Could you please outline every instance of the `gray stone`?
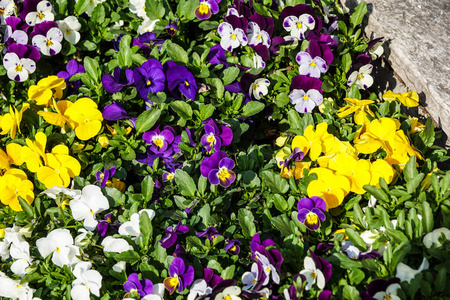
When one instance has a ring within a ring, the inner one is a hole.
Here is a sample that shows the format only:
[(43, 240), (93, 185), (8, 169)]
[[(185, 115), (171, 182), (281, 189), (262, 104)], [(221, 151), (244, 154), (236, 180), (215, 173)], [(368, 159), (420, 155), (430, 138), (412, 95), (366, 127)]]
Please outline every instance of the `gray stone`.
[[(392, 68), (400, 83), (390, 87), (388, 82), (386, 89), (390, 89), (396, 92), (403, 92), (407, 90), (414, 90), (420, 95), (420, 103), (434, 120), (437, 125), (450, 137), (450, 82), (449, 78), (450, 68), (448, 44), (450, 35), (450, 1), (446, 0), (367, 0), (369, 19), (365, 31), (367, 36), (384, 37), (385, 43), (385, 59)], [(344, 0), (346, 6), (353, 8), (362, 0)]]

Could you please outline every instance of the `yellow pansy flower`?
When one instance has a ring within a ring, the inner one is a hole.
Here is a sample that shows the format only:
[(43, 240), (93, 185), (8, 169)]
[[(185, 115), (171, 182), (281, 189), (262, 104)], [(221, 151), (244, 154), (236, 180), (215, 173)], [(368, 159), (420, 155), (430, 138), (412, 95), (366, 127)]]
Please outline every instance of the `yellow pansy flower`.
[(12, 210), (17, 211), (21, 211), (23, 210), (19, 203), (18, 197), (20, 196), (30, 204), (34, 201), (34, 193), (33, 191), (34, 187), (32, 182), (28, 180), (26, 174), (22, 170), (16, 169), (9, 169), (4, 175), (0, 177), (0, 190), (2, 191), (0, 194), (0, 201), (4, 204), (9, 206)]
[(67, 87), (64, 79), (53, 75), (42, 79), (35, 85), (30, 86), (28, 90), (28, 100), (35, 100), (37, 105), (44, 105), (48, 108), (52, 102), (52, 98), (61, 99), (63, 94), (63, 90)]
[(419, 98), (418, 94), (414, 91), (412, 91), (404, 93), (395, 93), (390, 90), (387, 91), (387, 92), (383, 94), (382, 98), (386, 101), (391, 102), (395, 100), (399, 101), (404, 105), (408, 107), (415, 107), (419, 105)]
[(388, 118), (379, 118), (381, 119), (376, 119), (370, 122), (370, 124), (366, 126), (365, 132), (358, 136), (358, 139), (355, 138), (354, 143), (356, 150), (362, 153), (367, 154), (373, 153), (380, 148), (384, 148), (388, 154), (393, 152), (392, 148), (394, 143), (396, 132), (400, 125), (399, 121), (394, 119)]
[(97, 104), (92, 100), (88, 98), (79, 98), (74, 104), (67, 108), (65, 112), (65, 116), (69, 118), (73, 122), (73, 126), (77, 137), (82, 140), (87, 140), (95, 136), (100, 130), (103, 119), (102, 114), (97, 108)]
[(337, 113), (338, 117), (342, 118), (352, 113), (355, 113), (354, 118), (355, 123), (359, 125), (371, 122), (366, 116), (369, 115), (375, 118), (375, 114), (370, 110), (368, 105), (375, 102), (371, 100), (360, 100), (352, 98), (344, 98), (345, 101), (350, 103), (340, 109)]
[(20, 125), (22, 118), (23, 112), (27, 109), (29, 108), (29, 104), (25, 103), (22, 107), (20, 111), (19, 111), (14, 107), (10, 105), (9, 111), (10, 112), (2, 116), (0, 116), (0, 126), (2, 130), (0, 134), (4, 135), (10, 132), (10, 135), (12, 139), (14, 139), (17, 131), (20, 133)]
[(65, 112), (73, 103), (70, 101), (66, 100), (62, 100), (57, 103), (54, 99), (53, 102), (53, 107), (56, 112), (43, 111), (39, 111), (38, 114), (43, 117), (45, 121), (53, 125), (55, 125), (61, 127), (64, 132), (65, 126), (66, 124), (72, 127), (73, 125), (71, 120), (65, 116)]
[(109, 141), (108, 137), (104, 136), (100, 136), (98, 139), (98, 141), (102, 147), (103, 148), (104, 148), (108, 147), (109, 143)]
[(112, 178), (112, 181), (108, 180), (106, 183), (107, 186), (115, 188), (123, 193), (125, 192), (126, 185), (125, 184), (125, 183), (116, 178)]
[(303, 136), (299, 135), (293, 138), (292, 145), (293, 149), (297, 147), (306, 155), (309, 152), (310, 159), (313, 161), (317, 159), (322, 152), (326, 153), (333, 148), (335, 139), (333, 135), (332, 135), (327, 132), (328, 124), (324, 122), (318, 124), (315, 132), (312, 125), (307, 126)]
[(350, 189), (350, 182), (345, 176), (339, 175), (334, 174), (331, 170), (324, 168), (319, 167), (311, 170), (310, 173), (317, 173), (318, 179), (310, 182), (307, 188), (308, 197), (316, 196), (320, 197), (326, 201), (327, 205), (327, 209), (338, 207), (342, 203), (345, 196), (349, 193)]
[(395, 175), (396, 175), (395, 171), (390, 164), (386, 160), (382, 159), (377, 159), (377, 160), (371, 163), (370, 170), (372, 177), (370, 183), (370, 185), (380, 187), (379, 182), (380, 177), (381, 177), (385, 180), (387, 184), (390, 184), (393, 180)]
[(18, 165), (20, 166), (23, 162), (23, 161), (20, 154), (22, 146), (14, 143), (11, 143), (6, 146), (6, 153), (1, 148), (0, 151), (0, 177), (5, 172), (11, 169), (10, 165), (13, 164)]
[(408, 116), (408, 118), (411, 122), (411, 128), (409, 132), (411, 134), (412, 134), (423, 131), (425, 127), (426, 126), (418, 121), (420, 120), (416, 117), (414, 117)]
[(47, 136), (42, 132), (38, 132), (35, 136), (35, 140), (34, 142), (27, 138), (26, 141), (27, 146), (22, 147), (21, 152), (21, 156), (23, 160), (26, 164), (28, 169), (29, 170), (34, 173), (42, 166), (46, 163), (45, 149), (47, 141)]
[(369, 184), (371, 179), (370, 162), (366, 160), (361, 160), (357, 159), (351, 155), (344, 153), (340, 153), (331, 159), (328, 165), (328, 168), (334, 171), (338, 175), (342, 175), (348, 178), (350, 182), (350, 191), (354, 192), (358, 194), (362, 194), (366, 193), (362, 186)]
[(37, 176), (38, 180), (44, 184), (47, 188), (51, 188), (54, 186), (62, 186), (67, 187), (70, 183), (70, 178), (72, 178), (79, 175), (81, 170), (81, 166), (79, 162), (74, 158), (66, 154), (60, 154), (56, 153), (47, 153), (47, 162), (46, 166), (40, 167), (37, 172)]

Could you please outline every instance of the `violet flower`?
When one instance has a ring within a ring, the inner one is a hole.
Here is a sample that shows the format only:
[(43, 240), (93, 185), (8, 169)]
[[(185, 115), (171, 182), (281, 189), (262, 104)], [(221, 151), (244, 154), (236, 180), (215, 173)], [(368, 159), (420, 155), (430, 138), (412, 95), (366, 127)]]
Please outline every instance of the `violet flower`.
[(104, 187), (105, 187), (107, 181), (111, 178), (112, 178), (116, 171), (116, 167), (114, 166), (109, 169), (108, 169), (105, 167), (103, 172), (99, 171), (96, 173), (96, 177), (99, 187), (103, 188)]
[(169, 170), (170, 168), (169, 172), (165, 172), (163, 173), (162, 178), (163, 182), (169, 181), (173, 182), (175, 178), (175, 167), (170, 167)]
[(285, 7), (280, 14), (280, 20), (282, 20), (284, 29), (290, 33), (290, 36), (296, 39), (302, 40), (306, 38), (309, 32), (316, 28), (316, 20), (313, 16), (313, 10), (311, 6), (304, 4), (299, 4), (294, 7), (290, 6)]
[(139, 299), (140, 297), (144, 297), (149, 294), (153, 294), (153, 284), (150, 279), (139, 280), (138, 274), (137, 273), (133, 273), (128, 276), (127, 280), (124, 284), (123, 286), (126, 292), (133, 295), (135, 297)]
[(116, 101), (113, 101), (113, 103), (104, 107), (102, 114), (104, 119), (110, 121), (115, 121), (126, 118), (129, 118), (128, 114), (120, 103)]
[(78, 93), (78, 89), (81, 85), (81, 80), (74, 81), (70, 81), (70, 78), (74, 75), (80, 73), (85, 73), (85, 69), (83, 65), (78, 63), (74, 58), (67, 63), (66, 67), (66, 71), (60, 71), (57, 75), (58, 78), (64, 78), (67, 86), (69, 87), (68, 92), (68, 94), (74, 94)]
[(24, 0), (23, 3), (23, 7), (20, 13), (19, 12), (19, 17), (24, 21), (28, 13), (33, 12), (37, 10), (37, 6), (40, 1), (41, 3), (41, 0)]
[(125, 87), (134, 84), (134, 74), (133, 70), (129, 69), (125, 69), (125, 78), (121, 77), (121, 75), (122, 71), (120, 67), (116, 67), (113, 72), (113, 75), (108, 74), (104, 74), (102, 77), (102, 83), (103, 87), (107, 92), (111, 93), (115, 93), (119, 92)]
[(165, 230), (166, 234), (159, 242), (161, 242), (161, 246), (164, 248), (169, 248), (177, 242), (178, 236), (178, 235), (186, 233), (190, 230), (189, 229), (186, 225), (184, 225), (180, 222), (175, 226), (170, 226)]
[(213, 15), (211, 14), (215, 14), (219, 12), (219, 6), (218, 4), (222, 1), (220, 0), (200, 0), (200, 4), (198, 8), (195, 11), (195, 16), (199, 19), (204, 20), (208, 19)]
[(281, 168), (282, 166), (282, 172), (284, 172), (285, 168), (287, 168), (289, 169), (292, 163), (295, 162), (301, 161), (304, 157), (304, 152), (301, 151), (299, 147), (295, 147), (293, 150), (293, 151), (290, 156), (283, 161), (280, 161), (279, 164)]
[(227, 252), (232, 253), (230, 254), (235, 255), (239, 254), (240, 250), (240, 247), (239, 247), (241, 243), (239, 240), (235, 239), (233, 240), (231, 240), (227, 241), (227, 243), (224, 249)]
[(220, 44), (218, 44), (210, 48), (209, 54), (207, 55), (206, 60), (210, 62), (212, 67), (222, 64), (227, 68), (230, 66), (227, 62), (227, 59), (225, 55), (225, 51)]
[(172, 255), (175, 257), (177, 257), (183, 259), (183, 260), (187, 260), (187, 253), (183, 247), (179, 244), (176, 244), (175, 249)]
[(165, 76), (163, 72), (161, 63), (155, 59), (149, 59), (139, 67), (135, 69), (133, 75), (137, 91), (138, 91), (142, 99), (149, 101), (148, 94), (151, 93), (155, 93), (163, 91), (165, 86)]
[(212, 269), (208, 268), (205, 268), (203, 269), (204, 273), (203, 278), (206, 282), (208, 286), (213, 287), (219, 284), (219, 283), (223, 281), (223, 279), (218, 275), (214, 274), (214, 272)]
[(150, 145), (149, 150), (154, 153), (159, 153), (163, 152), (167, 150), (169, 146), (174, 140), (173, 128), (169, 126), (165, 126), (162, 131), (160, 129), (158, 125), (155, 130), (145, 132), (142, 137), (143, 140), (149, 145)]
[(36, 64), (34, 60), (30, 58), (24, 57), (30, 48), (36, 49), (34, 47), (27, 45), (16, 44), (12, 44), (9, 48), (3, 59), (3, 65), (7, 72), (8, 77), (12, 80), (22, 82), (28, 79), (29, 74), (33, 74), (36, 69)]
[(317, 230), (320, 226), (320, 222), (325, 220), (325, 216), (324, 212), (325, 212), (327, 208), (326, 203), (322, 198), (315, 196), (310, 197), (312, 198), (304, 198), (300, 199), (297, 206), (298, 210), (298, 214), (297, 216), (299, 221), (305, 225), (308, 229), (313, 230)]
[(232, 170), (235, 164), (233, 160), (229, 158), (227, 158), (227, 154), (223, 151), (219, 151), (214, 153), (209, 157), (204, 159), (200, 165), (200, 169), (202, 176), (207, 177), (210, 183), (214, 185), (220, 184), (223, 187), (227, 187), (231, 185), (235, 181), (236, 175)]
[(321, 85), (322, 85), (322, 81), (316, 78), (303, 75), (297, 75), (292, 79), (291, 86), (291, 92), (289, 96), (291, 103), (295, 105), (296, 112), (303, 113), (312, 112), (313, 108), (322, 104), (323, 100)]
[(105, 236), (108, 229), (109, 228), (111, 228), (117, 232), (118, 232), (118, 228), (115, 227), (122, 225), (121, 224), (120, 222), (112, 222), (112, 215), (110, 214), (106, 214), (104, 218), (104, 220), (99, 220), (99, 222), (97, 226), (97, 231), (100, 237), (101, 235), (101, 237)]
[(381, 254), (375, 250), (373, 250), (366, 252), (362, 252), (350, 241), (346, 240), (342, 242), (341, 247), (343, 252), (351, 259), (360, 261), (366, 259), (373, 259), (379, 257), (381, 257)]
[(179, 294), (180, 293), (188, 286), (193, 282), (194, 276), (194, 269), (191, 265), (186, 269), (185, 263), (182, 258), (176, 257), (172, 262), (169, 268), (169, 275), (171, 276), (164, 279), (163, 283), (165, 287), (172, 295), (177, 288)]
[(16, 43), (9, 45), (7, 52), (5, 53), (15, 53), (20, 58), (27, 58), (36, 61), (40, 60), (40, 54), (37, 48), (33, 46), (29, 45), (24, 45)]
[(218, 235), (216, 228), (214, 227), (209, 227), (208, 229), (202, 232), (198, 232), (197, 231), (196, 236), (201, 238), (205, 237), (209, 239), (212, 244), (213, 240), (215, 237), (220, 235), (219, 233)]
[(283, 294), (286, 300), (300, 300), (303, 292), (303, 284), (306, 280), (305, 276), (301, 274), (296, 274), (293, 279), (293, 284), (289, 286), (289, 288), (284, 290)]
[(14, 16), (11, 16), (5, 19), (6, 23), (6, 29), (4, 35), (4, 41), (6, 46), (9, 47), (9, 45), (14, 44), (14, 43), (26, 45), (28, 42), (28, 37), (27, 32), (26, 32), (29, 27), (28, 25), (19, 18)]
[(168, 85), (169, 90), (173, 93), (175, 97), (179, 98), (178, 93), (174, 92), (176, 89), (188, 99), (194, 100), (197, 92), (197, 84), (194, 77), (190, 71), (184, 66), (180, 65), (172, 64), (168, 69), (166, 73), (167, 77)]
[[(258, 233), (253, 236), (253, 237), (250, 244), (250, 248), (253, 254), (257, 251), (258, 246), (262, 246), (265, 248), (269, 247), (270, 246), (274, 246), (277, 244), (271, 239), (265, 239), (265, 240), (261, 242), (261, 235), (262, 234)], [(253, 257), (252, 258), (253, 260)]]
[(262, 263), (259, 261), (256, 262), (251, 265), (251, 271), (249, 272), (245, 272), (242, 276), (242, 280), (243, 286), (244, 296), (248, 298), (252, 298), (251, 295), (254, 294), (253, 291), (258, 290), (262, 287), (267, 278), (264, 272)]
[(233, 135), (232, 131), (229, 127), (225, 126), (220, 126), (220, 129), (217, 125), (216, 122), (211, 119), (204, 125), (205, 133), (201, 138), (201, 143), (206, 149), (209, 154), (213, 151), (220, 151), (221, 146), (228, 146), (233, 139)]
[(171, 36), (173, 36), (178, 30), (179, 32), (179, 28), (177, 24), (170, 19), (169, 20), (169, 24), (165, 26), (166, 32)]

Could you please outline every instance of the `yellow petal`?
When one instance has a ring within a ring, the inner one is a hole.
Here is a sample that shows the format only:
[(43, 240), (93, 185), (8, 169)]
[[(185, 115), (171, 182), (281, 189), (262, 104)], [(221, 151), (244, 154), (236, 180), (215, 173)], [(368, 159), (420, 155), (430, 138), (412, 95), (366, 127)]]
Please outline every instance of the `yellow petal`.
[(97, 120), (94, 120), (81, 124), (75, 128), (75, 132), (77, 137), (82, 140), (88, 140), (98, 134), (101, 129), (101, 121)]

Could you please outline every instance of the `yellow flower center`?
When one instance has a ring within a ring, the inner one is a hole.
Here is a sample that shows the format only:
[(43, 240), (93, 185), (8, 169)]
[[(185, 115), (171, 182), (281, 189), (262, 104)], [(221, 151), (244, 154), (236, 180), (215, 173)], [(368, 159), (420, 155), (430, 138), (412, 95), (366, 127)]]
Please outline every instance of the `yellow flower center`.
[(259, 85), (255, 83), (253, 86), (253, 88), (254, 90), (259, 87)]
[(169, 277), (164, 280), (164, 285), (167, 289), (171, 289), (173, 288), (172, 292), (169, 294), (172, 294), (176, 289), (176, 288), (179, 284), (178, 275), (176, 274), (175, 273), (174, 277)]
[(315, 279), (317, 275), (316, 272), (312, 272), (314, 273), (311, 273), (311, 277), (314, 279)]
[(4, 9), (0, 8), (0, 15), (4, 15)]
[(302, 28), (303, 27), (302, 23), (298, 22), (297, 24), (297, 28)]
[(231, 296), (228, 295), (224, 297), (224, 300), (231, 300), (232, 299)]
[(49, 39), (47, 39), (46, 44), (47, 47), (51, 46), (52, 45), (53, 45), (52, 41)]
[(261, 40), (262, 36), (261, 38), (261, 34), (259, 34), (256, 38), (259, 40)]
[(150, 86), (151, 85), (151, 81), (149, 80), (147, 80), (146, 83), (147, 86)]
[(236, 247), (234, 244), (230, 249), (230, 251), (234, 252), (235, 250), (236, 252)]
[(198, 9), (198, 12), (202, 15), (207, 15), (209, 12), (210, 7), (209, 6), (207, 3), (200, 3), (200, 5)]
[(231, 174), (229, 173), (227, 168), (223, 167), (221, 168), (220, 168), (218, 173), (217, 174), (218, 177), (221, 182), (225, 182), (228, 178), (231, 178)]
[(109, 218), (106, 218), (106, 220), (108, 223), (112, 223), (112, 222), (111, 218), (107, 217)]
[(56, 251), (58, 253), (62, 250), (59, 248), (57, 248)]
[(93, 215), (94, 213), (94, 212), (91, 208), (90, 210), (90, 214)]
[(145, 11), (146, 10), (146, 6), (143, 6), (143, 11)]
[(271, 271), (270, 267), (266, 267), (266, 272), (270, 272)]
[(317, 224), (319, 221), (318, 217), (315, 213), (309, 212), (306, 217), (306, 222), (309, 224)]
[(66, 30), (66, 35), (67, 35), (71, 34), (71, 30), (69, 29)]
[(364, 76), (362, 74), (358, 74), (358, 79), (362, 79)]
[(188, 88), (189, 84), (188, 81), (185, 81), (185, 84)]
[(307, 101), (309, 99), (308, 95), (304, 95), (303, 97), (303, 101)]
[(17, 72), (21, 72), (23, 69), (24, 68), (20, 65), (18, 65), (15, 67), (15, 71)]
[(315, 67), (316, 65), (316, 64), (313, 60), (310, 64), (311, 67)]
[(256, 284), (257, 283), (257, 279), (255, 278), (252, 280), (253, 284)]
[(235, 40), (237, 38), (235, 34), (234, 33), (231, 35), (231, 39)]
[(389, 300), (393, 298), (389, 295), (391, 294), (386, 294), (384, 299)]
[(41, 19), (42, 19), (46, 16), (41, 12), (38, 13), (38, 18)]
[(174, 174), (173, 173), (169, 173), (167, 176), (167, 180), (173, 180), (174, 176)]
[(17, 288), (21, 288), (21, 285), (16, 285)]
[(206, 141), (207, 139), (207, 141), (210, 145), (212, 147), (215, 142), (215, 137), (212, 133), (207, 137)]
[(161, 148), (162, 147), (164, 143), (163, 139), (162, 139), (158, 137), (159, 138), (155, 138), (153, 141), (154, 144), (159, 148)]

